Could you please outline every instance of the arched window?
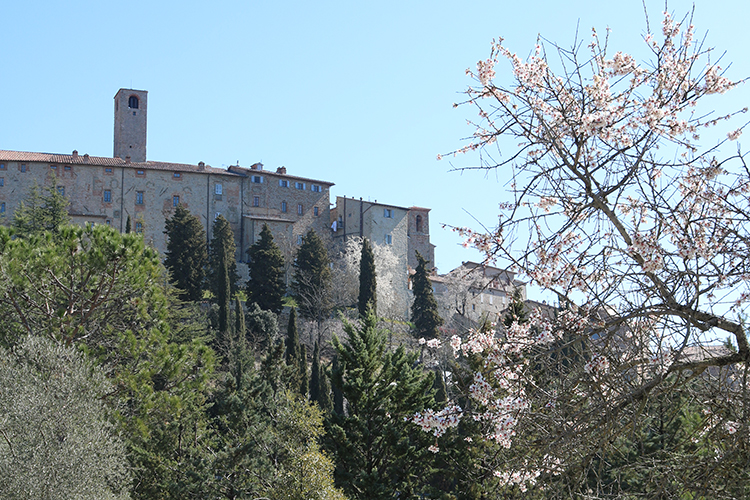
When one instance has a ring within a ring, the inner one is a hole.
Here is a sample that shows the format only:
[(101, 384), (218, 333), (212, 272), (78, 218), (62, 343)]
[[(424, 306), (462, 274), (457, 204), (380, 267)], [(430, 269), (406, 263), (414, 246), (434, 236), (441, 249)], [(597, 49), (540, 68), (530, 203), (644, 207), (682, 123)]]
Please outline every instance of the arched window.
[(422, 232), (422, 217), (421, 215), (417, 215), (416, 218), (416, 232)]
[(138, 109), (139, 107), (139, 100), (137, 96), (133, 95), (132, 94), (129, 98), (128, 107), (134, 109)]

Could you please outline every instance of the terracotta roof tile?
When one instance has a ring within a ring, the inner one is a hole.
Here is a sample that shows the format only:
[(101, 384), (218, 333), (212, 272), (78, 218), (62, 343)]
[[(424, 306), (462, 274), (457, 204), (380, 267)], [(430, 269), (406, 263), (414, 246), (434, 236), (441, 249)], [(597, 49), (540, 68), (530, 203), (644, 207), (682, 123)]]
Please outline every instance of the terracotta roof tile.
[(197, 165), (153, 161), (139, 162), (127, 162), (120, 158), (89, 156), (85, 155), (59, 154), (0, 150), (0, 161), (33, 162), (49, 163), (53, 164), (84, 165), (111, 167), (120, 167), (137, 169), (205, 173), (234, 176), (239, 174), (222, 169), (206, 166), (202, 168)]

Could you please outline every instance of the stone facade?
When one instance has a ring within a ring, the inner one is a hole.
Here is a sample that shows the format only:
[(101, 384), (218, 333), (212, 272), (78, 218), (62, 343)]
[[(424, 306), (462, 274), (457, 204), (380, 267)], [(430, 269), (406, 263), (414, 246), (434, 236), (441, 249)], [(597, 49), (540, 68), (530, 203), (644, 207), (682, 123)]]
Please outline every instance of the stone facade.
[(212, 223), (220, 213), (228, 220), (235, 234), (238, 262), (245, 262), (247, 249), (255, 242), (264, 224), (268, 224), (291, 269), (294, 254), (303, 235), (312, 228), (326, 240), (346, 239), (347, 235), (367, 236), (373, 243), (390, 245), (401, 261), (406, 291), (407, 268), (414, 260), (414, 249), (434, 261), (434, 246), (429, 243), (429, 209), (413, 207), (411, 209), (338, 197), (336, 207), (330, 209), (330, 189), (334, 183), (289, 175), (285, 167), (267, 172), (259, 162), (249, 167), (231, 166), (227, 169), (214, 168), (201, 162), (196, 165), (148, 161), (146, 154), (148, 92), (121, 88), (114, 97), (114, 158), (94, 157), (74, 151), (70, 154), (51, 154), (0, 150), (0, 216), (7, 222), (34, 185), (50, 185), (54, 180), (70, 202), (70, 213), (74, 222), (108, 224), (124, 232), (128, 216), (133, 230), (143, 233), (146, 240), (163, 254), (166, 250), (165, 220), (171, 216), (177, 204), (182, 204), (202, 221), (210, 241)]

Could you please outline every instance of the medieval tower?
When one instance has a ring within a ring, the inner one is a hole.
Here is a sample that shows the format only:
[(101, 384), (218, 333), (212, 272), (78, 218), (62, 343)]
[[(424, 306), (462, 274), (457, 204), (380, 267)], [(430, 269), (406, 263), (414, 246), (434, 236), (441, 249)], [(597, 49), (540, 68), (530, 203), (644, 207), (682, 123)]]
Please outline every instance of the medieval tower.
[(115, 103), (114, 122), (114, 157), (125, 159), (129, 157), (132, 162), (146, 162), (147, 122), (147, 91), (127, 89), (120, 89), (114, 98)]

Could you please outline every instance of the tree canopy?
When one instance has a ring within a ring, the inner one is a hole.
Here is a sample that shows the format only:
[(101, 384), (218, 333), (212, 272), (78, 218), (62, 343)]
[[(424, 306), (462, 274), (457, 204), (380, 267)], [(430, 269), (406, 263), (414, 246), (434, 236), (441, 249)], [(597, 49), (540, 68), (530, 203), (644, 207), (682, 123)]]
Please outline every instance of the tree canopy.
[(411, 320), (413, 324), (413, 335), (420, 338), (436, 338), (440, 335), (438, 328), (443, 324), (443, 320), (439, 314), (438, 305), (433, 293), (432, 282), (429, 280), (427, 266), (428, 262), (417, 251), (416, 256), (418, 265), (412, 278), (412, 288), (414, 296), (414, 300), (412, 304), (412, 315)]
[(181, 290), (181, 299), (192, 301), (202, 300), (205, 275), (208, 258), (206, 242), (206, 234), (200, 219), (189, 212), (187, 208), (178, 204), (172, 217), (165, 222), (165, 233), (168, 239), (165, 264), (176, 287)]
[[(473, 416), (491, 425), (486, 437), (508, 449), (495, 473), (516, 491), (534, 488), (546, 498), (641, 496), (664, 498), (704, 498), (707, 491), (737, 498), (748, 496), (746, 446), (738, 436), (747, 436), (745, 412), (746, 386), (735, 377), (747, 370), (750, 354), (743, 318), (750, 300), (748, 190), (750, 178), (745, 159), (733, 143), (746, 127), (733, 113), (712, 113), (712, 101), (735, 87), (694, 28), (691, 14), (679, 20), (666, 12), (658, 32), (648, 28), (644, 38), (647, 60), (640, 61), (624, 51), (615, 51), (615, 34), (603, 38), (594, 30), (588, 44), (577, 40), (570, 49), (541, 38), (528, 57), (523, 59), (495, 40), (489, 58), (478, 63), (465, 101), (479, 110), (476, 134), (458, 153), (480, 151), (485, 168), (496, 168), (509, 179), (510, 192), (502, 204), (498, 227), (490, 232), (458, 230), (490, 260), (502, 260), (535, 285), (557, 296), (561, 306), (554, 317), (532, 311), (526, 324), (517, 322), (496, 331), (478, 331), (450, 342), (455, 354), (483, 354), (467, 394)], [(466, 417), (463, 405), (419, 419), (425, 429), (440, 434)], [(667, 444), (675, 418), (691, 423), (682, 427), (684, 446), (633, 445), (647, 433)], [(655, 463), (660, 469), (661, 484), (627, 482)], [(682, 415), (659, 413), (659, 400), (690, 401)], [(726, 334), (738, 345), (735, 353), (721, 346)], [(717, 136), (710, 133), (718, 126), (727, 127)]]
[(283, 298), (286, 292), (284, 261), (283, 254), (275, 243), (273, 236), (268, 226), (264, 224), (258, 240), (247, 250), (249, 263), (248, 262), (249, 279), (246, 287), (248, 304), (255, 302), (262, 309), (271, 311), (277, 314), (281, 312), (283, 305)]
[(302, 238), (302, 243), (297, 252), (294, 264), (294, 274), (291, 289), (298, 306), (300, 315), (306, 318), (321, 321), (329, 316), (332, 305), (330, 295), (331, 285), (331, 269), (327, 251), (323, 241), (317, 233), (312, 229)]

